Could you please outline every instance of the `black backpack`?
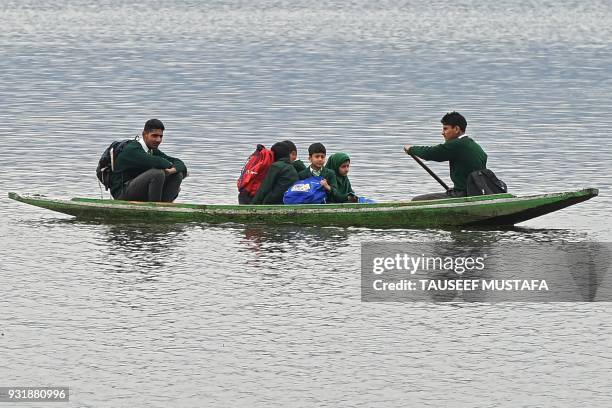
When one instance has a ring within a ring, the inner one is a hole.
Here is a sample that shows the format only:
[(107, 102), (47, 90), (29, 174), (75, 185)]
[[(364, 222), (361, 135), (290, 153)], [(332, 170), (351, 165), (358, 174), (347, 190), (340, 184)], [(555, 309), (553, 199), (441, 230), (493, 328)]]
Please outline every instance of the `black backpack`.
[(105, 190), (109, 190), (111, 183), (111, 176), (114, 170), (116, 160), (118, 156), (122, 151), (126, 144), (135, 139), (128, 139), (121, 141), (114, 141), (106, 148), (99, 160), (96, 171), (97, 179), (105, 186)]
[(496, 177), (493, 171), (486, 169), (481, 170), (477, 170), (469, 174), (467, 180), (467, 196), (471, 196), (495, 194), (506, 193), (508, 191), (506, 183)]

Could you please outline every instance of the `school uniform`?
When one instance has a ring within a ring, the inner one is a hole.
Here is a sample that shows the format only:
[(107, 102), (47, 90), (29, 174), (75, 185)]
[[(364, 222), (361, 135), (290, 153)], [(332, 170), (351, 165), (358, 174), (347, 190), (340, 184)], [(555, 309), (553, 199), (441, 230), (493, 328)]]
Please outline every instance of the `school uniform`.
[(295, 168), (290, 162), (288, 156), (278, 160), (271, 165), (260, 187), (250, 204), (283, 204), (283, 198), (284, 194), (292, 184), (299, 180), (298, 174)]
[(347, 161), (350, 161), (348, 154), (342, 152), (338, 152), (331, 155), (328, 159), (325, 168), (332, 170), (336, 177), (337, 188), (331, 192), (329, 202), (336, 203), (344, 203), (349, 201), (349, 196), (356, 196), (353, 190), (348, 176), (341, 176), (339, 173), (340, 166)]
[(338, 188), (337, 184), (336, 175), (334, 171), (327, 168), (323, 167), (319, 170), (315, 170), (310, 166), (299, 173), (299, 179), (301, 180), (306, 179), (310, 177), (320, 177), (327, 180), (331, 190), (326, 192), (327, 199), (325, 200), (330, 203), (332, 198), (335, 195)]
[[(111, 194), (115, 199), (141, 201), (173, 201), (178, 195), (182, 179), (187, 176), (187, 168), (181, 160), (167, 155), (158, 149), (149, 149), (142, 138), (127, 143), (117, 157), (114, 170), (111, 177)], [(177, 172), (171, 175), (166, 175), (163, 169), (176, 168)], [(152, 183), (154, 187), (148, 187)]]
[(466, 135), (463, 135), (459, 137), (435, 146), (411, 146), (408, 153), (426, 160), (439, 161), (437, 162), (449, 161), (450, 177), (454, 185), (452, 191), (445, 193), (433, 193), (415, 197), (413, 200), (433, 199), (466, 196), (467, 184), (467, 178), (473, 171), (486, 169), (487, 159), (487, 155), (478, 143)]

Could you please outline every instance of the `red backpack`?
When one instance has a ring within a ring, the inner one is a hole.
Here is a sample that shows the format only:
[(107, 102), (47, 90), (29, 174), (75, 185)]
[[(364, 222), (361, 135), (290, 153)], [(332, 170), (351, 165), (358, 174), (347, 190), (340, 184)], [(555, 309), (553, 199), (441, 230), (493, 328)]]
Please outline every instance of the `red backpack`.
[(251, 197), (255, 196), (257, 191), (260, 187), (270, 167), (274, 161), (274, 153), (270, 150), (265, 148), (265, 146), (258, 144), (254, 153), (250, 155), (242, 170), (239, 178), (237, 181), (237, 186), (239, 191), (246, 191)]

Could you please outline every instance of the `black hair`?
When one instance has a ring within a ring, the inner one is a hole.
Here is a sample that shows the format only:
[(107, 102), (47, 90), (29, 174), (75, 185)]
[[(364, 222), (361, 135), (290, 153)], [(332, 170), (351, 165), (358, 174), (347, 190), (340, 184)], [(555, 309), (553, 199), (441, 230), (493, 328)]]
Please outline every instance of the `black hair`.
[(465, 118), (459, 113), (455, 111), (447, 113), (441, 120), (441, 123), (445, 125), (455, 126), (459, 126), (463, 133), (465, 132), (467, 127), (467, 122)]
[(295, 144), (292, 141), (288, 140), (284, 140), (283, 143), (285, 143), (290, 148), (290, 152), (291, 152), (295, 151), (297, 154), (297, 148)]
[(150, 119), (145, 123), (144, 128), (144, 132), (149, 132), (156, 129), (162, 130), (166, 130), (162, 122), (158, 119)]
[(324, 145), (320, 143), (314, 143), (310, 145), (308, 149), (309, 156), (312, 156), (313, 154), (320, 153), (326, 154), (326, 149)]
[(284, 142), (278, 142), (273, 145), (272, 145), (271, 149), (275, 156), (275, 161), (278, 161), (280, 159), (284, 158), (288, 158), (290, 153), (290, 146)]

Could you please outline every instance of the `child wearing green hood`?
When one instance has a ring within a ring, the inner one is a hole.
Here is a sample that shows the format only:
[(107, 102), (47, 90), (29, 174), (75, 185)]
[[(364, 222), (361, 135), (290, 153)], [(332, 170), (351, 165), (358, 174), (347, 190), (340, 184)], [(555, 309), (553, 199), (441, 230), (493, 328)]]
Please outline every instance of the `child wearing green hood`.
[(337, 203), (358, 202), (358, 198), (353, 191), (350, 181), (347, 175), (349, 171), (350, 163), (350, 157), (345, 152), (338, 152), (333, 154), (329, 157), (325, 167), (326, 168), (334, 171), (336, 176), (336, 182), (337, 188), (333, 190), (330, 195), (330, 202)]

